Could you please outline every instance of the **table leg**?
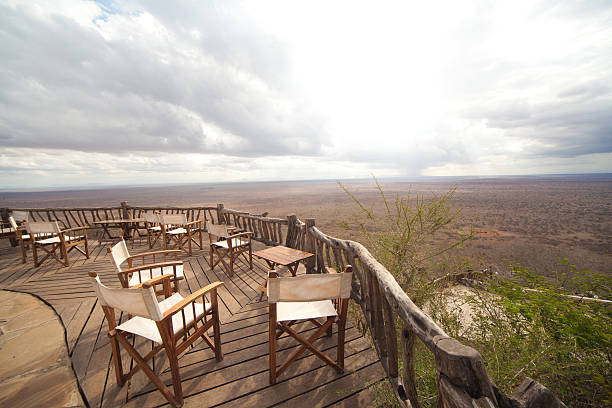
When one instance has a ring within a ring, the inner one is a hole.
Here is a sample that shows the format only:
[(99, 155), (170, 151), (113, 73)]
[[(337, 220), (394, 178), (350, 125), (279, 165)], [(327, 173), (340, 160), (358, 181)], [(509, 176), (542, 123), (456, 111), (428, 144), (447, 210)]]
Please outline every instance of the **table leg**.
[(112, 237), (109, 230), (108, 231), (108, 226), (105, 224), (100, 224), (102, 228), (102, 231), (100, 232), (99, 241), (107, 241), (112, 240)]
[(291, 264), (287, 265), (288, 269), (291, 273), (293, 277), (295, 277), (297, 272), (297, 270), (299, 266), (299, 261), (298, 261)]
[[(268, 281), (266, 277), (266, 281), (264, 282), (264, 286), (259, 286), (259, 290), (261, 291), (259, 299), (259, 301), (261, 301), (265, 293), (267, 293), (267, 285)], [(274, 270), (276, 266), (277, 265), (273, 262), (266, 259), (267, 260), (265, 260), (271, 270)]]

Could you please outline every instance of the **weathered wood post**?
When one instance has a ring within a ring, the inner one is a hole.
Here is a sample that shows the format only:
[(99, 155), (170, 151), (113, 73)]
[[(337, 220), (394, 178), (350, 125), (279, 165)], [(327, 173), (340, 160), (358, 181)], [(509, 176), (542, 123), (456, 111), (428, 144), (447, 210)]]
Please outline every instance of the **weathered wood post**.
[(221, 204), (217, 204), (217, 212), (218, 224), (222, 224), (225, 223), (225, 218), (223, 214), (224, 204), (220, 203)]
[[(4, 225), (9, 225), (10, 227), (9, 218), (9, 208), (3, 207), (4, 208), (0, 208), (0, 214), (3, 226)], [(16, 247), (18, 244), (16, 237), (16, 235), (14, 235), (9, 237), (9, 240), (12, 247)], [(17, 232), (14, 233), (17, 234)]]
[(415, 362), (414, 355), (414, 349), (416, 337), (410, 326), (405, 322), (402, 327), (401, 336), (403, 367), (403, 387), (408, 399), (414, 408), (420, 408), (416, 386)]
[(315, 254), (315, 256), (310, 257), (305, 260), (305, 265), (307, 273), (310, 274), (316, 273), (315, 262), (316, 262), (316, 252), (315, 239), (313, 235), (309, 231), (310, 228), (315, 226), (315, 218), (306, 218), (305, 221), (305, 246), (304, 251), (309, 252)]
[(287, 215), (288, 225), (286, 241), (285, 246), (296, 249), (297, 243), (298, 232), (296, 224), (297, 217), (295, 213)]
[(123, 201), (122, 203), (121, 201), (122, 215), (122, 219), (130, 219), (128, 206), (128, 202), (127, 201)]

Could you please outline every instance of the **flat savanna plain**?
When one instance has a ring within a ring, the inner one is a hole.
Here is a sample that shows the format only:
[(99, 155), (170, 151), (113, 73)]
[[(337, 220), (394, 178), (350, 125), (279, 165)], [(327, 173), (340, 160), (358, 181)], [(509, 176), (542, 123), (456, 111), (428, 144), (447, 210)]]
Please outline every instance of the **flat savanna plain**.
[[(547, 275), (564, 269), (557, 264), (565, 257), (579, 268), (608, 274), (612, 272), (612, 175), (577, 175), (572, 176), (430, 179), (419, 179), (411, 181), (382, 181), (382, 186), (388, 197), (412, 195), (422, 195), (427, 199), (434, 195), (441, 195), (456, 187), (453, 206), (461, 212), (452, 227), (465, 232), (472, 227), (476, 234), (464, 247), (453, 254), (459, 259), (467, 259), (476, 269), (491, 266), (503, 273), (511, 262), (518, 262)], [(214, 206), (221, 202), (228, 208), (258, 213), (268, 212), (270, 216), (284, 217), (295, 212), (299, 219), (315, 218), (317, 226), (326, 233), (337, 237), (362, 241), (353, 219), (359, 208), (335, 181), (295, 181), (291, 182), (269, 182), (122, 187), (90, 189), (19, 192), (0, 192), (0, 207), (65, 207), (116, 206), (123, 200), (132, 205), (188, 206), (193, 205)], [(380, 196), (373, 180), (343, 181), (346, 187), (366, 205), (381, 210)], [(455, 233), (448, 231), (437, 237), (440, 242), (452, 239)]]

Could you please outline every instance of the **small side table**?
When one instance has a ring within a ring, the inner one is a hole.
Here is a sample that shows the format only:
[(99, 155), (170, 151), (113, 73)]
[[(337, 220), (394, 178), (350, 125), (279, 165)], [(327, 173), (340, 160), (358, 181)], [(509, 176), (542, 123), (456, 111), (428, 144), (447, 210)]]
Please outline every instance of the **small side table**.
[[(296, 276), (297, 269), (299, 265), (299, 262), (312, 256), (314, 254), (279, 245), (254, 252), (253, 255), (266, 261), (270, 269), (275, 269), (277, 265), (286, 266), (293, 276)], [(260, 302), (265, 292), (267, 292), (267, 279), (265, 286), (259, 288), (261, 291)]]

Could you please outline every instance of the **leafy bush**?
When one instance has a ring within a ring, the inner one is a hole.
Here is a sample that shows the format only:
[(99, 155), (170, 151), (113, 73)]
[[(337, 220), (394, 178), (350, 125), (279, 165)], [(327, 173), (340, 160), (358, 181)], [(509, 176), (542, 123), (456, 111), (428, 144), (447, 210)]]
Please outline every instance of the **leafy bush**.
[(612, 402), (612, 305), (571, 297), (576, 293), (583, 293), (610, 300), (610, 276), (577, 270), (565, 260), (563, 264), (569, 266), (570, 272), (561, 274), (554, 280), (544, 278), (531, 269), (520, 265), (513, 265), (513, 280), (493, 280), (486, 286), (486, 292), (477, 292), (470, 300), (476, 317), (468, 332), (462, 340), (468, 342), (482, 354), (490, 374), (498, 385), (508, 393), (526, 376), (532, 377), (553, 391), (569, 406), (584, 407), (609, 406)]
[(359, 210), (353, 220), (372, 255), (389, 270), (400, 285), (411, 297), (412, 301), (420, 307), (429, 296), (431, 289), (427, 284), (436, 272), (449, 267), (443, 262), (439, 261), (439, 257), (454, 248), (459, 248), (474, 235), (471, 229), (467, 232), (452, 231), (450, 235), (456, 238), (449, 243), (443, 244), (434, 244), (436, 237), (447, 230), (460, 212), (453, 209), (451, 204), (455, 193), (455, 188), (440, 196), (434, 194), (432, 198), (426, 200), (423, 196), (408, 194), (404, 197), (396, 195), (390, 199), (384, 192), (379, 182), (375, 179), (381, 200), (382, 211), (377, 211), (374, 204), (369, 208), (344, 186), (340, 184), (343, 189), (357, 205)]

